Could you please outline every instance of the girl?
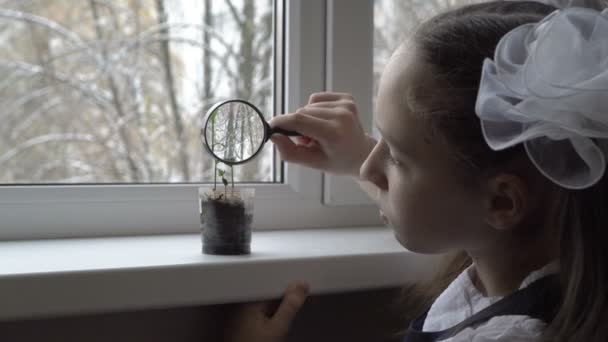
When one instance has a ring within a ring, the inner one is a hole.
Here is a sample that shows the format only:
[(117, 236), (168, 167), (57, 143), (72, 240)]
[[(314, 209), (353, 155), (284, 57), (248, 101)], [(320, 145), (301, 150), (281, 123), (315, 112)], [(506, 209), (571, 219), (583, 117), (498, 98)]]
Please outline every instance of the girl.
[[(556, 7), (532, 1), (494, 1), (465, 7), (441, 14), (423, 24), (411, 40), (396, 50), (382, 76), (378, 95), (376, 124), (382, 136), (378, 143), (364, 133), (358, 123), (356, 106), (351, 95), (331, 93), (312, 94), (308, 106), (274, 119), (271, 125), (298, 131), (307, 136), (296, 143), (281, 135), (272, 137), (284, 160), (357, 178), (379, 205), (381, 218), (393, 229), (397, 240), (409, 250), (422, 253), (465, 252), (464, 269), (405, 332), (404, 341), (608, 341), (608, 327), (603, 320), (608, 311), (608, 180), (605, 176), (608, 130), (608, 11)], [(307, 296), (307, 285), (295, 283), (289, 287), (277, 311), (268, 315), (265, 304), (250, 304), (236, 318), (229, 341), (283, 342), (290, 324)]]

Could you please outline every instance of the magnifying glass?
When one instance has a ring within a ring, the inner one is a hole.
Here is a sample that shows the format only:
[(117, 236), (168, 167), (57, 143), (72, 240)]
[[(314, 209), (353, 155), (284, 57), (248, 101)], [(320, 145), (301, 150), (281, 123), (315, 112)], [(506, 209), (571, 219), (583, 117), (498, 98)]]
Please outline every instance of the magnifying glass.
[(214, 158), (227, 165), (236, 165), (246, 163), (255, 157), (274, 133), (280, 133), (287, 136), (300, 136), (300, 133), (270, 127), (259, 109), (248, 101), (237, 99), (233, 99), (214, 104), (207, 112), (203, 123), (202, 136), (205, 147)]

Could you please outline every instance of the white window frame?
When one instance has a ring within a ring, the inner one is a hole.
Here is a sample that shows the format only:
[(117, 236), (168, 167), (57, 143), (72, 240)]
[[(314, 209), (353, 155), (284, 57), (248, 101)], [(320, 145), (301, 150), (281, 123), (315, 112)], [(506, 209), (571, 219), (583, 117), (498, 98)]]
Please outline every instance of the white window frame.
[[(199, 231), (197, 188), (204, 184), (176, 184), (172, 185), (138, 185), (0, 186), (0, 240), (128, 235), (191, 233)], [(352, 26), (364, 13), (373, 18), (370, 4), (374, 0), (284, 0), (278, 0), (280, 6), (286, 6), (286, 39), (284, 108), (289, 112), (305, 104), (310, 94), (324, 89), (348, 91), (356, 95), (361, 113), (370, 113), (363, 119), (365, 129), (371, 129), (371, 99), (371, 61), (369, 65), (369, 84), (356, 88), (351, 88), (350, 79), (342, 74), (349, 71), (335, 66), (356, 50), (371, 54), (371, 40), (359, 45), (341, 41), (339, 35), (360, 27)], [(288, 163), (285, 167), (285, 182), (281, 184), (241, 184), (255, 189), (254, 229), (320, 228), (327, 227), (379, 225), (376, 207), (361, 200), (348, 200), (358, 188), (354, 182), (331, 176), (325, 176), (320, 172)], [(366, 64), (365, 59), (352, 58), (358, 63)], [(326, 54), (326, 47), (331, 44), (330, 54)], [(349, 20), (351, 11), (358, 14)], [(368, 33), (364, 39), (371, 39), (372, 33)], [(310, 22), (318, 17), (318, 24)], [(326, 38), (326, 32), (334, 35)], [(363, 70), (353, 66), (353, 70)], [(284, 77), (279, 72), (276, 77)]]
[[(374, 0), (327, 0), (326, 61), (325, 84), (328, 91), (344, 92), (352, 94), (357, 104), (360, 120), (363, 128), (367, 133), (373, 134), (373, 45), (374, 23)], [(372, 206), (373, 202), (361, 189), (353, 179), (329, 174), (324, 174), (324, 185), (323, 202), (330, 206)]]

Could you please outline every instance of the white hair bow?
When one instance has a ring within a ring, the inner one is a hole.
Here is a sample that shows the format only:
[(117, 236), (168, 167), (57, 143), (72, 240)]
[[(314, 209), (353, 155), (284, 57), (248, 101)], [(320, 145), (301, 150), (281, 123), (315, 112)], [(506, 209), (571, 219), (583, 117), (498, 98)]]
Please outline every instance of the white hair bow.
[(606, 7), (606, 1), (590, 0), (540, 0), (539, 2), (554, 6), (555, 7), (560, 9), (574, 7), (580, 7), (601, 10)]
[[(549, 5), (554, 7), (560, 9), (575, 7), (581, 7), (585, 8), (594, 9), (600, 11), (607, 7), (608, 7), (608, 0), (535, 0), (537, 2)], [(522, 1), (520, 0), (505, 0), (508, 1)]]
[[(523, 25), (511, 31), (500, 40), (495, 52), (494, 60), (485, 59), (476, 106), (476, 112), (480, 119), (485, 140), (492, 149), (499, 150), (523, 143), (530, 159), (541, 172), (552, 181), (568, 189), (580, 189), (590, 187), (601, 179), (605, 172), (608, 155), (608, 10), (600, 11), (579, 7), (570, 7), (555, 11), (538, 23)], [(575, 5), (575, 1), (551, 1)]]

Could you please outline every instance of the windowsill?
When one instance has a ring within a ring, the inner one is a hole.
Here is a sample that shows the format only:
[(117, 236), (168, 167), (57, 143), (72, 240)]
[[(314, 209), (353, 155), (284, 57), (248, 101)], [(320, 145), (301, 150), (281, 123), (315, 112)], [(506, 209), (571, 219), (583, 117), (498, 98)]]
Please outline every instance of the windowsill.
[(384, 228), (337, 229), (273, 231), (254, 231), (252, 243), (252, 254), (248, 256), (214, 256), (201, 254), (200, 234), (49, 240), (0, 242), (0, 320), (4, 320), (65, 315), (213, 304), (246, 301), (280, 296), (289, 281), (296, 279), (308, 280), (314, 294), (320, 294), (397, 286), (426, 277), (429, 268), (427, 263), (431, 258), (406, 251), (395, 240), (391, 230)]

